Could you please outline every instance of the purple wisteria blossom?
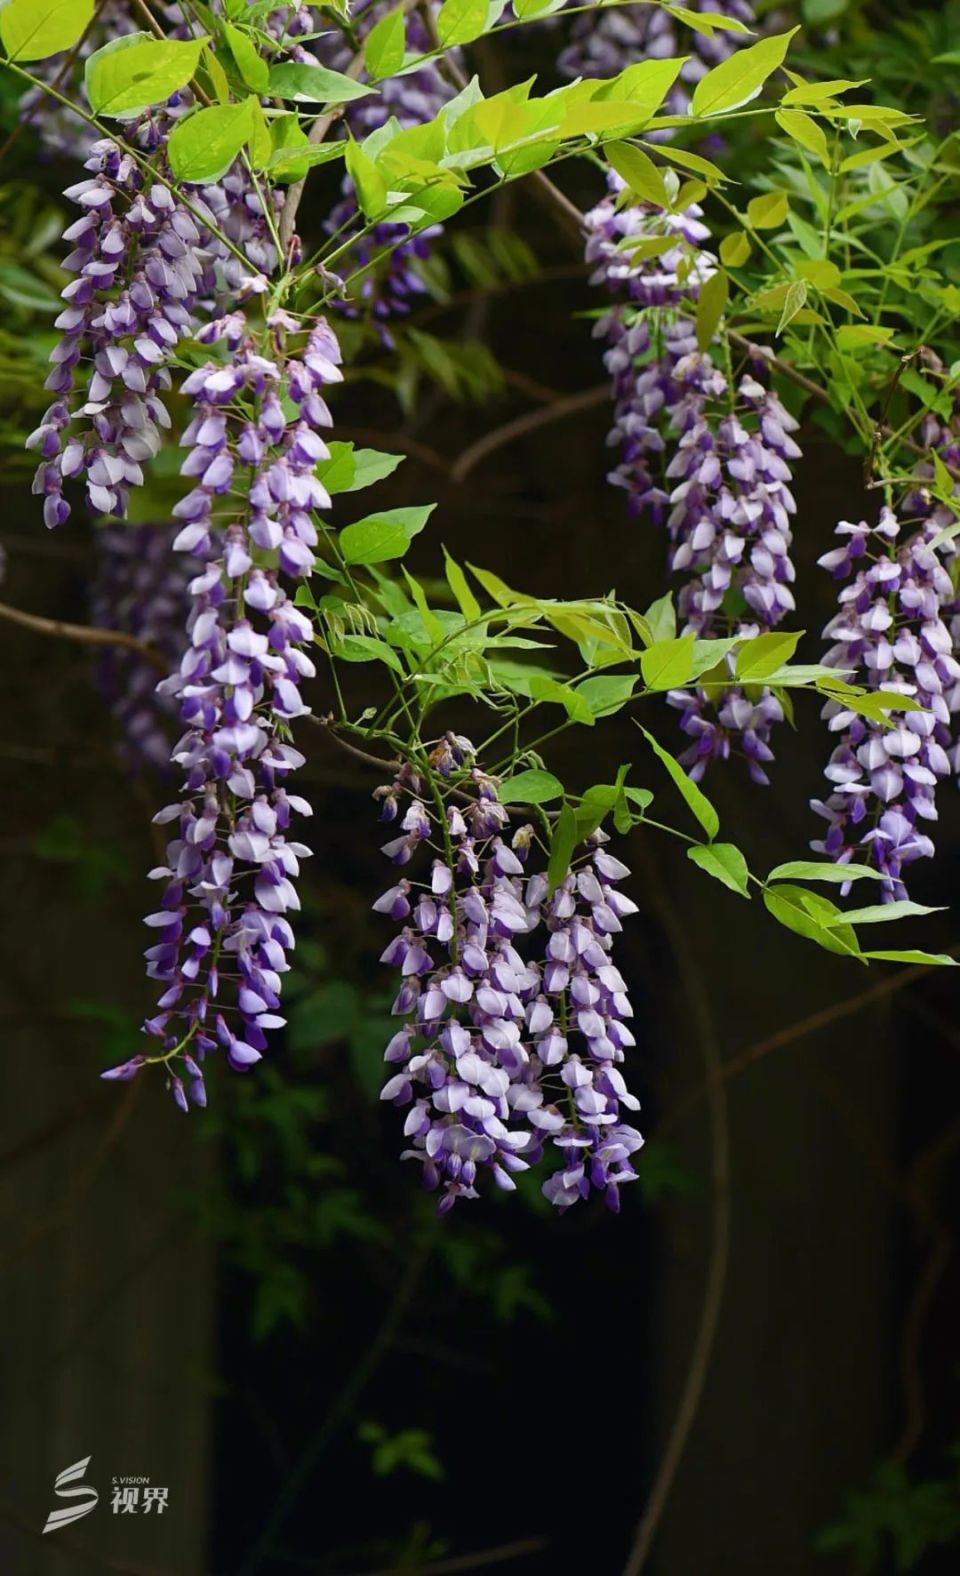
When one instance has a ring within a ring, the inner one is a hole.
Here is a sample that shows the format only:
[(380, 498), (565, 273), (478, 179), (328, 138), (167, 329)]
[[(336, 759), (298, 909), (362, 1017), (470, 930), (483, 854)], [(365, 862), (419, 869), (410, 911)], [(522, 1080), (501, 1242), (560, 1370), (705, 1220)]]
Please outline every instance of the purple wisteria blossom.
[[(411, 235), (409, 225), (381, 222), (353, 240), (349, 251), (336, 260), (337, 273), (348, 275), (365, 269), (352, 296), (334, 304), (347, 316), (358, 317), (363, 307), (371, 314), (388, 349), (393, 343), (386, 323), (409, 313), (412, 304), (425, 293), (426, 286), (416, 264), (429, 258), (432, 243), (443, 233), (441, 224), (430, 225)], [(415, 70), (377, 82), (377, 93), (350, 102), (345, 119), (351, 134), (360, 141), (393, 118), (403, 130), (432, 121), (456, 91), (433, 60)], [(326, 227), (340, 246), (364, 226), (349, 175), (343, 181), (343, 200), (332, 210)], [(373, 26), (393, 9), (391, 0), (364, 0), (350, 15), (359, 39), (364, 39)], [(414, 9), (405, 16), (407, 49), (410, 54), (428, 54), (432, 48), (430, 34), (422, 16)], [(351, 60), (351, 49), (344, 39), (331, 35), (319, 47), (325, 64), (345, 71)], [(439, 10), (439, 0), (430, 0), (434, 14)]]
[[(751, 637), (773, 628), (794, 608), (790, 521), (796, 507), (790, 486), (791, 465), (801, 453), (792, 435), (798, 425), (769, 387), (763, 352), (755, 350), (747, 369), (734, 377), (698, 348), (693, 314), (699, 290), (715, 269), (715, 260), (702, 244), (709, 237), (697, 206), (673, 216), (644, 205), (622, 206), (623, 181), (612, 175), (610, 194), (587, 215), (587, 259), (595, 266), (591, 279), (611, 293), (614, 305), (597, 323), (596, 334), (607, 341), (605, 364), (613, 379), (615, 422), (609, 441), (622, 455), (609, 480), (625, 489), (632, 512), (668, 526), (670, 570), (685, 577), (678, 601), (683, 628), (701, 638)], [(668, 698), (681, 712), (681, 727), (693, 742), (681, 758), (697, 780), (711, 761), (742, 752), (753, 780), (765, 784), (772, 727), (783, 718), (780, 703), (766, 690), (753, 697), (733, 685), (713, 701), (702, 691), (673, 691)], [(632, 254), (622, 241), (676, 241), (657, 255)]]
[[(428, 791), (427, 769), (405, 764), (393, 783), (377, 790), (383, 820), (395, 822), (398, 834), (383, 849), (397, 868), (397, 881), (373, 906), (402, 927), (381, 958), (402, 976), (392, 1011), (405, 1021), (386, 1048), (385, 1059), (394, 1068), (381, 1097), (407, 1110), (404, 1132), (413, 1145), (403, 1155), (420, 1163), (426, 1188), (443, 1189), (438, 1208), (449, 1211), (459, 1197), (475, 1198), (479, 1173), (486, 1168), (500, 1189), (514, 1190), (514, 1176), (540, 1161), (548, 1143), (558, 1164), (542, 1191), (562, 1212), (595, 1190), (616, 1210), (621, 1185), (636, 1178), (631, 1159), (643, 1138), (621, 1115), (639, 1109), (618, 1068), (635, 1039), (626, 1021), (633, 1015), (624, 980), (612, 960), (613, 940), (636, 905), (618, 889), (629, 870), (605, 849), (606, 834), (595, 832), (552, 895), (545, 874), (527, 869), (536, 838), (530, 825), (510, 830), (509, 814), (497, 797), (497, 783), (475, 767), (470, 741), (448, 733), (431, 756), (433, 783), (441, 785), (442, 810)], [(459, 787), (449, 792), (443, 780), (455, 772)]]
[(831, 732), (841, 735), (824, 772), (833, 790), (825, 801), (813, 800), (813, 809), (828, 822), (828, 831), (810, 846), (842, 864), (861, 857), (883, 873), (882, 896), (886, 902), (906, 897), (903, 868), (935, 852), (927, 828), (937, 817), (935, 794), (938, 781), (950, 774), (951, 715), (960, 708), (960, 671), (944, 615), (956, 598), (944, 558), (951, 550), (931, 546), (944, 523), (938, 518), (909, 522), (907, 540), (900, 542), (905, 523), (886, 505), (876, 526), (841, 521), (836, 530), (841, 543), (818, 561), (838, 579), (849, 581), (839, 594), (840, 610), (823, 631), (833, 643), (823, 659), (830, 666), (846, 670), (852, 681), (913, 698), (923, 709), (889, 714), (893, 726), (885, 727), (829, 701), (823, 712)]
[[(150, 522), (139, 525), (107, 523), (96, 534), (98, 566), (91, 597), (92, 622), (99, 627), (127, 632), (153, 648), (172, 669), (178, 664), (187, 643), (185, 621), (189, 605), (188, 584), (193, 572), (189, 560), (173, 551), (174, 526)], [(121, 732), (120, 755), (127, 769), (134, 773), (149, 769), (169, 773), (174, 709), (173, 697), (157, 695), (157, 671), (150, 661), (130, 648), (105, 647), (96, 669), (97, 684), (111, 706)]]
[[(155, 818), (173, 829), (165, 863), (151, 873), (164, 887), (159, 906), (145, 921), (157, 935), (147, 954), (149, 976), (162, 983), (157, 1013), (143, 1027), (158, 1047), (103, 1075), (128, 1079), (150, 1061), (166, 1065), (177, 1104), (204, 1103), (202, 1059), (220, 1045), (233, 1068), (243, 1071), (261, 1058), (268, 1030), (284, 1023), (277, 1011), (292, 931), (287, 915), (299, 907), (294, 881), (308, 849), (290, 837), (291, 816), (311, 813), (305, 800), (287, 791), (286, 780), (304, 759), (289, 741), (291, 722), (308, 712), (299, 685), (314, 674), (311, 624), (284, 591), (279, 577), (309, 574), (317, 535), (311, 512), (330, 504), (314, 468), (328, 453), (321, 434), (332, 422), (322, 390), (341, 379), (337, 341), (324, 321), (314, 324), (301, 351), (289, 345), (299, 326), (283, 313), (271, 318), (268, 344), (255, 343), (240, 314), (233, 314), (202, 331), (205, 343), (223, 345), (228, 355), (191, 372), (183, 387), (195, 405), (183, 442), (189, 450), (182, 471), (195, 485), (174, 511), (181, 525), (174, 547), (200, 560), (190, 586), (189, 643), (177, 671), (160, 688), (178, 701), (184, 731), (172, 754), (184, 777), (182, 797)], [(231, 489), (235, 472), (243, 489)]]
[(193, 307), (213, 289), (212, 258), (203, 246), (200, 228), (188, 209), (162, 184), (146, 182), (135, 159), (108, 139), (96, 143), (86, 164), (89, 176), (65, 192), (83, 211), (64, 236), (75, 245), (63, 266), (75, 276), (62, 292), (65, 306), (55, 323), (63, 335), (51, 355), (52, 368), (45, 385), (57, 398), (26, 444), (41, 455), (33, 490), (44, 497), (44, 521), (50, 527), (62, 524), (72, 512), (62, 490), (66, 480), (84, 478), (88, 505), (93, 513), (123, 517), (130, 488), (143, 484), (143, 464), (157, 454), (170, 419), (164, 398), (171, 385), (169, 359), (181, 340), (194, 331)]

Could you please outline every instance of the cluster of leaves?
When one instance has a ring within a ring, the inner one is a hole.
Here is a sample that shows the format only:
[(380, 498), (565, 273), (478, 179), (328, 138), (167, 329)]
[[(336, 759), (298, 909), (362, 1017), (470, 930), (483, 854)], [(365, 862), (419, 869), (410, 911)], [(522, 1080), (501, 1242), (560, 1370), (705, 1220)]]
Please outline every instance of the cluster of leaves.
[[(960, 1480), (956, 1471), (949, 1477), (930, 1479), (913, 1479), (900, 1462), (887, 1462), (878, 1469), (873, 1488), (850, 1496), (843, 1518), (824, 1530), (816, 1543), (819, 1553), (850, 1551), (857, 1560), (858, 1568), (869, 1573), (885, 1568), (891, 1558), (896, 1571), (902, 1573), (918, 1570), (925, 1555), (940, 1547), (955, 1545), (960, 1536)], [(960, 1465), (960, 1446), (951, 1451), (953, 1460)]]

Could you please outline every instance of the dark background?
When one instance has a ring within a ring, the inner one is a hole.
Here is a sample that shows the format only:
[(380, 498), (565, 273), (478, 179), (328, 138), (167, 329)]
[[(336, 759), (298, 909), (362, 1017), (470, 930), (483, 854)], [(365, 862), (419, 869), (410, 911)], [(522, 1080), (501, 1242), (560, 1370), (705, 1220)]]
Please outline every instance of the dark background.
[[(649, 1144), (619, 1220), (591, 1205), (557, 1220), (530, 1195), (462, 1206), (440, 1224), (399, 1155), (399, 1121), (375, 1101), (387, 972), (376, 963), (390, 929), (368, 910), (386, 882), (369, 772), (306, 726), (304, 788), (315, 804), (291, 1025), (257, 1072), (210, 1079), (211, 1113), (183, 1118), (155, 1080), (103, 1085), (97, 1071), (136, 1049), (136, 1026), (153, 1001), (140, 964), (153, 812), (167, 798), (162, 783), (125, 777), (85, 648), (4, 625), (1, 674), (4, 890), (0, 996), (5, 1062), (0, 1135), (4, 1339), (0, 1345), (0, 1570), (13, 1576), (65, 1576), (72, 1568), (171, 1576), (398, 1571), (620, 1572), (651, 1494), (663, 1512), (646, 1568), (662, 1576), (786, 1576), (863, 1570), (849, 1553), (815, 1553), (816, 1538), (894, 1460), (914, 1483), (947, 1478), (958, 1433), (956, 1204), (960, 1077), (954, 976), (847, 964), (795, 938), (690, 867), (679, 844), (639, 830), (624, 849), (640, 911), (621, 939), (640, 1032), (631, 1068)], [(607, 407), (597, 403), (497, 448), (458, 486), (448, 469), (482, 433), (604, 380), (585, 312), (597, 305), (552, 220), (521, 190), (495, 217), (530, 242), (548, 279), (490, 293), (468, 288), (445, 315), (417, 319), (432, 332), (486, 343), (506, 370), (505, 388), (478, 406), (424, 383), (414, 418), (403, 418), (367, 351), (336, 402), (337, 434), (412, 455), (372, 503), (440, 502), (410, 564), (428, 582), (438, 571), (438, 545), (547, 596), (616, 592), (640, 608), (664, 589), (663, 540), (604, 482)], [(805, 852), (829, 741), (812, 701), (800, 701), (797, 732), (779, 729), (771, 788), (752, 788), (736, 763), (708, 777), (725, 832), (758, 871)], [(95, 536), (81, 517), (46, 535), (15, 455), (0, 516), (8, 564), (3, 600), (46, 616), (85, 622)], [(804, 659), (815, 660), (834, 587), (816, 564), (837, 519), (873, 511), (856, 462), (807, 422), (795, 528)], [(677, 822), (684, 813), (625, 715), (554, 740), (547, 761), (575, 790), (610, 779), (623, 761)], [(74, 1529), (40, 1540), (56, 1473), (87, 1454), (101, 1506)], [(910, 883), (919, 902), (950, 903), (960, 847), (956, 788), (944, 785), (935, 860)], [(110, 1478), (131, 1473), (170, 1488), (162, 1521), (110, 1514)], [(940, 915), (903, 938), (935, 949), (957, 943), (956, 916)], [(881, 1501), (910, 1528), (931, 1514), (890, 1480)], [(957, 1542), (902, 1568), (955, 1572)], [(381, 1428), (401, 1458), (384, 1473), (365, 1424)], [(645, 719), (666, 743), (677, 742), (674, 713), (654, 708)], [(371, 669), (352, 669), (354, 706), (374, 693)], [(470, 733), (476, 718), (462, 711), (443, 719)], [(321, 713), (331, 698), (320, 680), (311, 699)]]

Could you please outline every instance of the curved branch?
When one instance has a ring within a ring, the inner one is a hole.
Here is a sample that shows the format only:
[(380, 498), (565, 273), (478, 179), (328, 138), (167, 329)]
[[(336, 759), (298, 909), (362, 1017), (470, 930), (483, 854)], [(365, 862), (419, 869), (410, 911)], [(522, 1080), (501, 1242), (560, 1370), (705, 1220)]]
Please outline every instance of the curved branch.
[(120, 646), (135, 652), (147, 661), (164, 676), (169, 672), (168, 665), (162, 654), (155, 648), (126, 632), (74, 624), (33, 614), (0, 602), (0, 618), (35, 632), (84, 644)]
[(458, 484), (462, 483), (478, 464), (500, 448), (533, 431), (608, 402), (611, 397), (609, 384), (602, 385), (558, 399), (549, 405), (527, 413), (486, 434), (462, 453), (451, 469), (451, 479)]
[(656, 1537), (698, 1410), (713, 1351), (727, 1275), (730, 1233), (730, 1142), (726, 1100), (722, 1077), (723, 1067), (703, 979), (671, 897), (643, 840), (639, 841), (649, 889), (674, 953), (688, 1006), (697, 1028), (701, 1052), (709, 1081), (712, 1160), (711, 1177), (713, 1206), (710, 1251), (701, 1315), (681, 1396), (669, 1436), (640, 1521), (621, 1576), (638, 1576), (644, 1568)]
[[(813, 1013), (750, 1045), (742, 1052), (723, 1063), (712, 1078), (708, 1078), (684, 1096), (661, 1117), (657, 1129), (658, 1137), (668, 1130), (702, 1098), (711, 1094), (715, 1081), (724, 1084), (774, 1051), (783, 1048), (904, 988), (931, 972), (934, 965), (917, 964), (901, 969), (850, 997)], [(960, 946), (947, 949), (948, 954), (955, 956), (960, 952)]]

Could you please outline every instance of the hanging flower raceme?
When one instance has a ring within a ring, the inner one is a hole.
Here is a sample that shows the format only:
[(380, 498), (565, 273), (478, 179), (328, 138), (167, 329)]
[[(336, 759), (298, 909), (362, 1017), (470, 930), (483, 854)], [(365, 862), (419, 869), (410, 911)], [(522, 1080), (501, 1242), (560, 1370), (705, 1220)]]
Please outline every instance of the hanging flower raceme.
[[(142, 465), (156, 455), (170, 421), (164, 398), (171, 385), (169, 361), (180, 340), (194, 331), (193, 309), (199, 297), (213, 291), (212, 261), (195, 218), (165, 185), (145, 179), (136, 160), (109, 139), (96, 143), (85, 165), (91, 175), (65, 192), (83, 212), (64, 234), (75, 245), (63, 266), (76, 276), (63, 290), (64, 309), (55, 322), (63, 335), (51, 355), (53, 366), (45, 385), (58, 397), (26, 444), (42, 456), (33, 489), (44, 497), (44, 522), (51, 527), (63, 523), (72, 511), (62, 492), (65, 480), (84, 478), (88, 505), (93, 513), (123, 517), (130, 489), (143, 481)], [(78, 389), (78, 375), (88, 381)]]
[(393, 783), (377, 790), (382, 816), (398, 828), (383, 850), (398, 869), (398, 880), (373, 906), (402, 927), (381, 959), (397, 969), (402, 979), (392, 1011), (405, 1021), (388, 1045), (384, 1057), (395, 1069), (381, 1095), (407, 1112), (404, 1131), (413, 1146), (403, 1155), (421, 1164), (426, 1188), (441, 1189), (440, 1211), (451, 1209), (459, 1197), (474, 1198), (484, 1169), (501, 1189), (515, 1189), (514, 1176), (539, 1162), (547, 1145), (559, 1164), (542, 1188), (546, 1197), (562, 1211), (596, 1190), (617, 1210), (620, 1186), (636, 1178), (630, 1158), (643, 1140), (621, 1115), (639, 1108), (618, 1067), (635, 1041), (627, 1020), (633, 1015), (623, 978), (612, 960), (613, 940), (636, 905), (618, 889), (628, 869), (605, 850), (606, 834), (595, 832), (552, 894), (545, 874), (528, 868), (535, 841), (532, 826), (511, 829), (508, 812), (498, 799), (496, 782), (473, 766), (470, 741), (448, 733), (433, 752), (429, 767), (404, 766)]
[[(686, 577), (678, 599), (684, 630), (705, 639), (732, 635), (749, 638), (775, 627), (794, 606), (790, 522), (796, 506), (790, 487), (791, 464), (801, 453), (792, 435), (798, 426), (766, 383), (766, 363), (761, 351), (734, 383), (709, 352), (699, 351), (693, 314), (700, 289), (717, 265), (702, 243), (709, 237), (696, 205), (677, 215), (664, 214), (646, 205), (622, 205), (623, 182), (614, 175), (609, 196), (587, 215), (587, 260), (595, 265), (591, 279), (611, 293), (614, 303), (595, 331), (608, 342), (605, 364), (613, 379), (616, 421), (609, 440), (622, 454), (609, 480), (626, 490), (632, 512), (667, 524), (670, 540), (669, 569)], [(675, 691), (667, 698), (682, 712), (681, 727), (694, 741), (682, 758), (694, 778), (702, 777), (710, 760), (742, 752), (753, 780), (765, 784), (772, 726), (783, 718), (778, 700), (765, 690), (754, 700), (732, 685), (716, 704), (702, 691)], [(676, 241), (664, 251), (649, 244)], [(640, 242), (639, 252), (621, 243)]]
[[(182, 471), (197, 484), (174, 511), (183, 524), (174, 546), (202, 561), (190, 585), (189, 643), (177, 672), (160, 688), (177, 699), (185, 730), (172, 755), (184, 777), (183, 796), (155, 818), (174, 827), (165, 864), (151, 873), (165, 887), (159, 907), (145, 922), (158, 933), (147, 953), (149, 975), (164, 986), (156, 1014), (143, 1027), (159, 1046), (104, 1075), (129, 1079), (147, 1062), (165, 1064), (177, 1104), (204, 1103), (202, 1058), (220, 1046), (235, 1070), (259, 1061), (269, 1028), (277, 1027), (282, 976), (293, 937), (287, 914), (299, 907), (294, 881), (307, 848), (290, 837), (292, 815), (309, 815), (307, 801), (287, 791), (287, 778), (304, 760), (289, 741), (291, 722), (308, 712), (299, 685), (313, 674), (311, 624), (284, 591), (279, 577), (309, 574), (316, 537), (311, 512), (330, 504), (314, 468), (328, 453), (321, 434), (332, 422), (322, 390), (340, 379), (338, 343), (325, 323), (316, 324), (299, 354), (288, 347), (298, 325), (283, 313), (271, 319), (271, 343), (256, 345), (238, 313), (206, 329), (204, 342), (225, 344), (228, 356), (193, 371), (183, 384), (196, 409), (183, 440), (189, 451)], [(235, 474), (244, 484), (238, 498), (231, 485)]]
[(932, 545), (942, 526), (939, 519), (926, 520), (901, 543), (902, 522), (890, 507), (882, 508), (877, 526), (843, 521), (836, 528), (842, 543), (818, 562), (846, 583), (839, 595), (840, 610), (823, 631), (833, 643), (823, 659), (857, 683), (910, 697), (924, 709), (889, 713), (893, 726), (885, 727), (829, 701), (823, 712), (831, 731), (841, 736), (824, 773), (833, 789), (826, 801), (813, 800), (813, 809), (828, 822), (828, 832), (810, 846), (842, 864), (861, 857), (883, 873), (882, 898), (888, 902), (905, 897), (904, 867), (935, 852), (926, 827), (937, 818), (935, 792), (938, 781), (950, 773), (951, 714), (960, 708), (960, 665), (952, 654), (952, 639), (943, 616), (956, 597), (942, 549)]
[[(175, 528), (168, 524), (148, 523), (136, 525), (114, 523), (101, 526), (96, 535), (98, 566), (91, 597), (92, 622), (99, 627), (129, 633), (154, 650), (170, 670), (178, 664), (187, 642), (184, 624), (189, 602), (187, 587), (192, 574), (189, 561), (172, 549)], [(157, 695), (157, 670), (148, 658), (125, 646), (106, 647), (97, 664), (97, 684), (110, 704), (121, 733), (120, 755), (130, 772), (148, 769), (169, 773), (174, 703), (171, 697)]]
[[(367, 230), (359, 212), (352, 180), (344, 177), (342, 200), (330, 213), (327, 228), (340, 246), (358, 231), (348, 253), (336, 261), (338, 274), (362, 273), (357, 288), (337, 306), (346, 316), (360, 316), (358, 301), (370, 312), (388, 349), (393, 341), (386, 326), (390, 319), (406, 315), (426, 288), (417, 264), (428, 259), (432, 243), (443, 232), (440, 224), (429, 225), (411, 236), (409, 225), (381, 222)], [(346, 121), (351, 134), (360, 141), (393, 118), (403, 130), (431, 122), (456, 91), (434, 61), (428, 61), (416, 70), (387, 78), (377, 84), (377, 93), (353, 101), (347, 106)], [(355, 8), (350, 16), (358, 38), (364, 40), (374, 26), (394, 8), (390, 0), (368, 0)], [(409, 54), (429, 55), (433, 43), (425, 21), (416, 9), (405, 13), (406, 45)], [(350, 63), (351, 51), (345, 42), (331, 35), (321, 50), (325, 64), (344, 72)], [(439, 11), (439, 0), (430, 0), (434, 14)]]

